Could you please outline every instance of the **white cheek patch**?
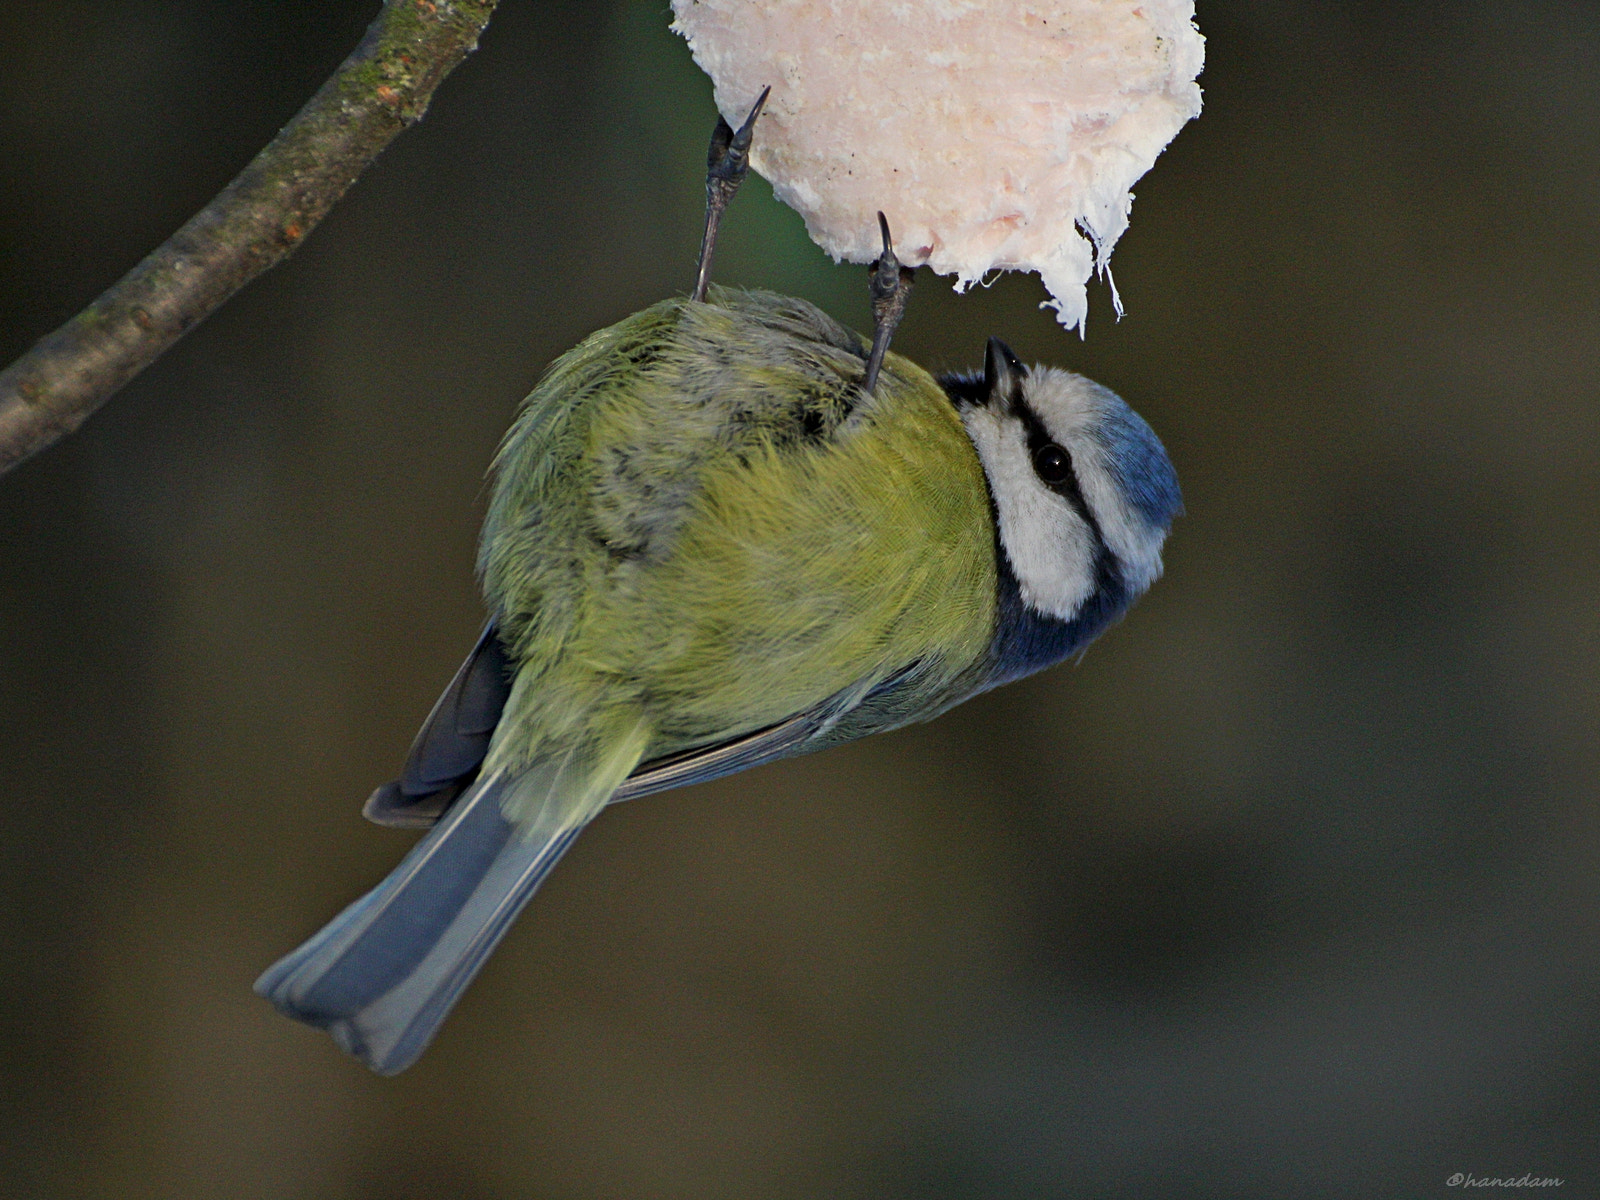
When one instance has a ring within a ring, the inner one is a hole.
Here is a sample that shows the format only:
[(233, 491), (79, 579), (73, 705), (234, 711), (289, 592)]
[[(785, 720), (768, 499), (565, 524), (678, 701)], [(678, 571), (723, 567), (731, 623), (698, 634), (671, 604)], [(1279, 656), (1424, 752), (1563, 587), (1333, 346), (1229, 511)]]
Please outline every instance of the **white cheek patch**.
[(1040, 613), (1070, 621), (1095, 588), (1096, 545), (1093, 533), (1069, 501), (1049, 489), (1038, 479), (1027, 451), (1025, 430), (1016, 418), (998, 416), (986, 407), (971, 407), (961, 417), (978, 453), (996, 505), (1000, 540), (1016, 576), (1024, 602)]
[(1069, 449), (1081, 492), (1107, 546), (1117, 560), (1123, 581), (1131, 593), (1141, 594), (1162, 574), (1161, 551), (1166, 531), (1140, 519), (1116, 483), (1104, 438), (1095, 432), (1107, 428), (1107, 409), (1127, 409), (1114, 393), (1088, 380), (1057, 369), (1039, 368), (1029, 376), (1024, 393), (1052, 440)]

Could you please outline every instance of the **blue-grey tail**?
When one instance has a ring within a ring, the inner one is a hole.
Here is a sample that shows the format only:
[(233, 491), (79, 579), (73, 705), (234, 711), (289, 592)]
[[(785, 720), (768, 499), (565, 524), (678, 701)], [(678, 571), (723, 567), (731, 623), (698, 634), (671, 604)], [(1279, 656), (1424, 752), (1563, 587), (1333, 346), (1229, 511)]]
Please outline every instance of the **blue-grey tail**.
[(414, 1062), (527, 901), (579, 832), (581, 825), (530, 838), (503, 817), (500, 800), (504, 783), (496, 776), (473, 785), (382, 883), (342, 912), (312, 939), (268, 969), (255, 984), (255, 991), (288, 1016), (328, 1030), (341, 1047), (380, 1074), (396, 1074)]

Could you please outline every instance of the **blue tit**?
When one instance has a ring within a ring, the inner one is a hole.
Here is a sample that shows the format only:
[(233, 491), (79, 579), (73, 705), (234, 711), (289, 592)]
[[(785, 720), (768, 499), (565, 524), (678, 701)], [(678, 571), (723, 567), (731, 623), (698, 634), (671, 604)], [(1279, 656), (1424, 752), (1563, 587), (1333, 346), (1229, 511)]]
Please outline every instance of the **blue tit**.
[(1023, 365), (999, 340), (989, 340), (983, 371), (937, 378), (890, 352), (872, 389), (861, 386), (871, 345), (806, 302), (773, 294), (711, 289), (706, 300), (668, 299), (595, 334), (557, 361), (523, 405), (498, 454), (479, 562), (490, 623), (419, 733), (399, 780), (374, 794), (365, 811), (379, 823), (432, 825), (393, 873), (260, 979), (256, 989), (287, 1015), (329, 1030), (340, 1045), (382, 1074), (413, 1063), (514, 918), (580, 831), (609, 803), (694, 783), (934, 717), (965, 699), (1079, 653), (1160, 576), (1162, 545), (1181, 503), (1175, 472), (1153, 430), (1112, 392), (1073, 373)]

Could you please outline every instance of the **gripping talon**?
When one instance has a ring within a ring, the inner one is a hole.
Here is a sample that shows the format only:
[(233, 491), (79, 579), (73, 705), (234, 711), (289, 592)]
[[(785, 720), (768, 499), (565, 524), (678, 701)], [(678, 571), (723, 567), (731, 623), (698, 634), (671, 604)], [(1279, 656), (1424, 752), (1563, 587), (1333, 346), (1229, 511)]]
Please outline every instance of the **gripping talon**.
[(885, 214), (880, 211), (878, 215), (883, 244), (882, 254), (871, 268), (869, 287), (875, 326), (874, 338), (862, 384), (864, 393), (872, 394), (893, 333), (902, 319), (914, 276), (914, 269), (902, 266), (893, 250), (890, 230)]
[(707, 205), (706, 220), (697, 268), (696, 280), (691, 299), (703, 302), (708, 288), (710, 268), (720, 219), (748, 172), (750, 148), (752, 144), (755, 124), (771, 91), (770, 86), (763, 89), (740, 128), (735, 132), (720, 115), (713, 133), (707, 155)]

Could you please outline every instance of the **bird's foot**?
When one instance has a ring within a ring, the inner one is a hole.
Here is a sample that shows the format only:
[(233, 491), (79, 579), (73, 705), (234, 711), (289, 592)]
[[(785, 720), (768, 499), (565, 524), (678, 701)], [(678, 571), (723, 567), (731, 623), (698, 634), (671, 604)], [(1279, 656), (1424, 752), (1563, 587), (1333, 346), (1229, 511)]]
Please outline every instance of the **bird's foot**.
[(872, 394), (891, 338), (903, 316), (914, 276), (914, 270), (901, 265), (893, 250), (889, 226), (884, 214), (880, 211), (878, 215), (884, 250), (870, 269), (870, 290), (875, 329), (873, 342), (862, 385), (867, 394)]
[(709, 274), (718, 228), (722, 215), (747, 174), (755, 124), (772, 89), (768, 87), (762, 90), (741, 127), (735, 132), (720, 115), (711, 140), (707, 158), (707, 203), (706, 218), (692, 299), (698, 301), (704, 300), (709, 283)]

